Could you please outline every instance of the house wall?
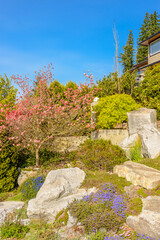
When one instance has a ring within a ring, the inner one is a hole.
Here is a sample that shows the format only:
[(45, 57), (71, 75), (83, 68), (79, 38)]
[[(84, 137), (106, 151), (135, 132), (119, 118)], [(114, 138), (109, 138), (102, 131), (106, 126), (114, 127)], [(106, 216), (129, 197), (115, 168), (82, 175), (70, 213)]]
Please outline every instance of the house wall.
[(150, 56), (150, 54), (148, 54), (148, 64), (151, 64), (155, 62), (160, 61), (160, 53), (157, 53), (157, 54)]

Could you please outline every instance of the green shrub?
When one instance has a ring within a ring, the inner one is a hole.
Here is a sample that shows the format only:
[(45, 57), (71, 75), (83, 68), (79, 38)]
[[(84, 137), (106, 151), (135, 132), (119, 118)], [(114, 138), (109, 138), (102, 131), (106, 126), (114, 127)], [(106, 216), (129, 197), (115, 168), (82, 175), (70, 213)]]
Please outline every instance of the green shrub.
[(118, 123), (127, 122), (127, 112), (140, 108), (140, 105), (136, 103), (134, 99), (129, 95), (125, 94), (116, 94), (118, 95), (107, 96), (103, 98), (102, 97), (97, 105), (95, 105), (94, 110), (96, 111), (97, 119), (97, 127), (100, 128), (104, 128), (108, 129), (112, 128)]
[(19, 239), (24, 238), (26, 234), (29, 230), (29, 227), (21, 225), (19, 222), (13, 223), (14, 222), (10, 223), (9, 222), (5, 223), (5, 225), (2, 225), (1, 229), (0, 227), (1, 232), (0, 235), (2, 239), (14, 238)]
[(141, 103), (146, 107), (151, 108), (153, 108), (157, 110), (157, 116), (159, 120), (160, 118), (160, 65), (154, 65), (154, 66), (147, 68), (146, 72), (145, 73), (144, 79), (135, 90), (135, 99)]
[(111, 142), (103, 139), (97, 140), (93, 140), (93, 141), (89, 139), (90, 140), (86, 140), (80, 147), (75, 156), (75, 159), (83, 162), (86, 168), (92, 170), (100, 169), (104, 170), (111, 171), (115, 165), (125, 162), (128, 159), (126, 159), (124, 151), (119, 147), (116, 145), (112, 145)]
[(131, 160), (134, 161), (138, 162), (142, 157), (141, 150), (141, 141), (139, 138), (138, 140), (135, 144), (135, 146), (131, 149), (130, 154), (131, 156)]
[(44, 182), (44, 177), (42, 176), (38, 176), (40, 177), (33, 177), (26, 180), (21, 186), (22, 199), (25, 200), (29, 200), (36, 197), (36, 195), (39, 190), (43, 184)]
[(17, 183), (18, 173), (19, 155), (17, 150), (15, 147), (7, 145), (0, 153), (0, 192), (7, 192), (11, 190), (15, 187)]

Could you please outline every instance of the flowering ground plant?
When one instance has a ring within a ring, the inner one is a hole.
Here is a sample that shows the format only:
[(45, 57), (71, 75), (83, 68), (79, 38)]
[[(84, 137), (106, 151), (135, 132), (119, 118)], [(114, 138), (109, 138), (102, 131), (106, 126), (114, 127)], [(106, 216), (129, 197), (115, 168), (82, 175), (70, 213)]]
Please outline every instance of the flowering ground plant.
[(90, 195), (86, 196), (80, 201), (75, 201), (71, 204), (70, 208), (71, 214), (77, 218), (79, 222), (80, 222), (84, 225), (86, 232), (97, 232), (100, 228), (104, 227), (107, 231), (112, 230), (117, 231), (117, 230), (125, 221), (126, 217), (125, 213), (126, 207), (126, 201), (127, 201), (126, 197), (121, 194), (117, 194), (116, 187), (111, 184), (106, 183), (101, 187), (99, 191), (95, 193), (91, 193)]
[(44, 177), (42, 176), (38, 176), (40, 177), (33, 177), (28, 179), (23, 183), (21, 187), (22, 199), (25, 200), (29, 200), (36, 197), (36, 195), (39, 190), (43, 184), (44, 182)]

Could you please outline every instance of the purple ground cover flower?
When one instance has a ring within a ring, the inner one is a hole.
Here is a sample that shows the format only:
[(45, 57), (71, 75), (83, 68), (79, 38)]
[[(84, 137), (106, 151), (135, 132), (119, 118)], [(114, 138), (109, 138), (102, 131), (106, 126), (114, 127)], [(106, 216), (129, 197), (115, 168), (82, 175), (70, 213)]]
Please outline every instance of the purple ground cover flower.
[[(140, 240), (157, 240), (154, 238), (150, 237), (143, 234), (137, 234), (136, 238), (133, 239)], [(125, 238), (117, 235), (115, 236), (107, 237), (109, 236), (104, 237), (104, 240), (119, 240), (126, 239), (126, 240), (129, 238)]]
[(122, 195), (117, 194), (115, 187), (111, 184), (105, 183), (99, 191), (95, 193), (91, 193), (90, 195), (84, 197), (83, 200), (84, 201), (91, 202), (99, 204), (100, 203), (104, 203), (108, 208), (108, 206), (112, 208), (115, 213), (119, 216), (123, 218), (125, 217), (126, 203), (126, 198), (121, 194)]
[(44, 177), (42, 176), (38, 176), (40, 177), (34, 177), (30, 178), (23, 183), (21, 187), (22, 196), (23, 200), (28, 200), (36, 197), (36, 195), (39, 190), (43, 184), (44, 182)]

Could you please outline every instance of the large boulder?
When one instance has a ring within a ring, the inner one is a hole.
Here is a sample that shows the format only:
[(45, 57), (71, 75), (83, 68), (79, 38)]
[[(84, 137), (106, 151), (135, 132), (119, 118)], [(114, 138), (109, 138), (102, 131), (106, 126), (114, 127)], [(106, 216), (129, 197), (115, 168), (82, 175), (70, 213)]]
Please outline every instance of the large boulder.
[(0, 202), (0, 225), (4, 224), (8, 213), (12, 213), (15, 209), (19, 209), (23, 207), (24, 206), (24, 202), (20, 201), (8, 201), (4, 202)]
[(140, 108), (140, 109), (127, 113), (128, 117), (128, 121), (129, 135), (135, 134), (144, 129), (144, 125), (148, 125), (153, 124), (156, 129), (157, 127), (157, 119), (156, 110), (154, 109)]
[(143, 126), (143, 130), (142, 128), (140, 132), (139, 130), (139, 135), (141, 139), (142, 147), (142, 155), (147, 158), (157, 158), (160, 154), (160, 133), (157, 129), (153, 124), (147, 125), (149, 124), (147, 124)]
[(124, 140), (120, 145), (120, 146), (124, 151), (125, 149), (126, 155), (129, 159), (131, 158), (130, 153), (132, 148), (133, 149), (135, 145), (135, 144), (138, 140), (139, 139), (139, 135), (137, 133), (132, 135), (131, 135), (124, 139)]
[(138, 139), (140, 137), (142, 145), (142, 150), (141, 152), (143, 157), (148, 158), (153, 158), (151, 159), (158, 157), (160, 154), (160, 133), (157, 128), (156, 112), (157, 111), (153, 109), (141, 108), (141, 109), (127, 113), (128, 117), (128, 121), (129, 135), (121, 144), (120, 146), (126, 151), (128, 157), (130, 158), (130, 151), (134, 146), (135, 143)]
[(143, 208), (141, 213), (137, 216), (129, 216), (126, 221), (128, 225), (134, 229), (134, 230), (140, 234), (144, 234), (152, 237), (156, 239), (160, 239), (160, 197), (158, 196), (150, 196), (145, 199), (141, 200), (143, 201)]
[(150, 167), (146, 166), (145, 165), (130, 161), (128, 161), (121, 165), (116, 165), (113, 170), (114, 173), (118, 174), (119, 177), (123, 177), (127, 179), (125, 180), (132, 182), (133, 185), (138, 186), (136, 185), (143, 187), (147, 189), (151, 189), (156, 188), (159, 184), (160, 186), (160, 171), (157, 170)]
[(80, 199), (84, 196), (88, 194), (88, 192), (84, 189), (78, 189), (85, 178), (85, 172), (78, 168), (67, 168), (65, 169), (60, 169), (51, 171), (47, 176), (47, 177), (43, 185), (39, 191), (35, 199), (30, 200), (28, 204), (27, 213), (27, 214), (30, 219), (34, 219), (43, 218), (47, 220), (47, 221), (54, 222), (56, 214), (63, 209), (67, 208), (68, 204), (69, 204), (75, 199)]

